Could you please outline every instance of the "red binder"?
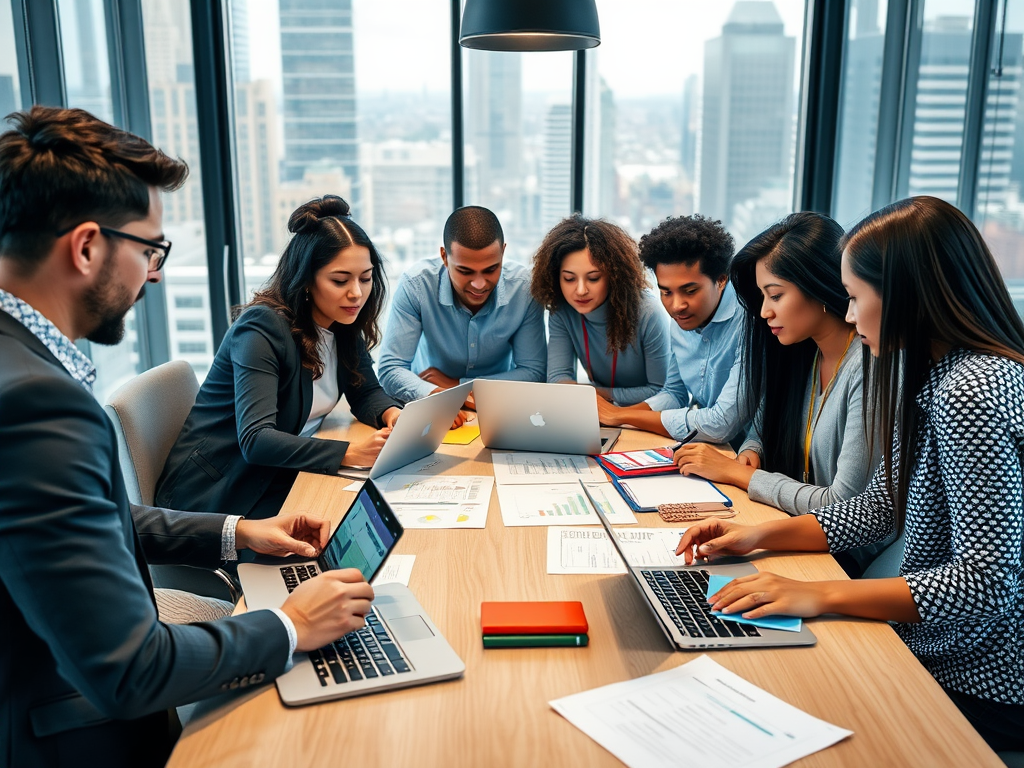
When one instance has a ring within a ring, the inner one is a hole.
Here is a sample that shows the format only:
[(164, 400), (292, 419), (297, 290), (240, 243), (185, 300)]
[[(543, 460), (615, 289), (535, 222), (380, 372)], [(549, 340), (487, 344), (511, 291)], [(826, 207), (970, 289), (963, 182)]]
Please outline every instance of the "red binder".
[(481, 626), (483, 635), (536, 634), (584, 634), (588, 632), (588, 624), (580, 601), (558, 601), (540, 602), (481, 602)]
[[(656, 466), (625, 470), (607, 460), (607, 456), (613, 456), (631, 453), (635, 451), (627, 451), (598, 455), (594, 457), (602, 469), (618, 478), (632, 478), (637, 477), (678, 473), (678, 467), (674, 464), (663, 466)], [(671, 447), (651, 449), (655, 453), (671, 458), (673, 454)]]

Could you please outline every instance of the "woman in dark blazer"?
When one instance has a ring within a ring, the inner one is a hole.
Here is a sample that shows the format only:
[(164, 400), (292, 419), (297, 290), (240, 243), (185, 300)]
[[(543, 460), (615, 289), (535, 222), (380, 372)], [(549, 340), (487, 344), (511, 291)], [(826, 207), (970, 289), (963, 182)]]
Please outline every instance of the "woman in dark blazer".
[[(384, 304), (386, 286), (381, 258), (365, 232), (349, 216), (349, 205), (337, 196), (326, 196), (299, 207), (287, 223), (293, 235), (267, 288), (257, 293), (226, 334), (157, 485), (156, 503), (170, 508), (238, 514), (257, 519), (277, 514), (299, 470), (333, 475), (342, 466), (363, 466), (372, 464), (400, 413), (400, 405), (386, 395), (376, 379), (368, 351), (380, 340), (378, 318)], [(343, 395), (356, 418), (379, 429), (367, 442), (359, 443), (317, 439), (311, 436)]]

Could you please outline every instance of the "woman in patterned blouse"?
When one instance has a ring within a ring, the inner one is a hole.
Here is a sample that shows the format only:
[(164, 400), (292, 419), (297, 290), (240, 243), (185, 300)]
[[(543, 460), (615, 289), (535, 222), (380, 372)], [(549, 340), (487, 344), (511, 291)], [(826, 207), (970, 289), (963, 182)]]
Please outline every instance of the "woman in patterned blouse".
[(713, 520), (690, 527), (677, 550), (686, 557), (748, 553), (755, 549), (837, 552), (878, 541), (905, 528), (906, 542), (898, 577), (830, 582), (800, 582), (765, 573), (736, 579), (709, 599), (714, 609), (755, 618), (773, 613), (809, 617), (833, 613), (895, 622), (896, 631), (994, 750), (1024, 750), (1024, 670), (1022, 568), (1024, 518), (1024, 328), (988, 248), (969, 218), (936, 197), (915, 197), (883, 208), (855, 226), (843, 239), (843, 281), (850, 294), (849, 318), (878, 361), (865, 392), (878, 412), (884, 434), (892, 434), (875, 477), (863, 494), (799, 517), (753, 526)]

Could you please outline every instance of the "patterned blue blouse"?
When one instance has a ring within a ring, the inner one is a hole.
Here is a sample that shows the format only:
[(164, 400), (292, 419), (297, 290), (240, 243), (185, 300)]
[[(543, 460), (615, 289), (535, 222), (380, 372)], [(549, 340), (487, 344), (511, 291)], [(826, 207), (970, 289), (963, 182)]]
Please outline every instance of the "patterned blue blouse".
[[(1004, 704), (1024, 704), (1024, 627), (1022, 591), (1022, 538), (1024, 534), (1024, 365), (996, 356), (953, 349), (934, 366), (916, 401), (920, 411), (914, 470), (909, 484), (906, 518), (906, 545), (900, 573), (906, 580), (921, 617), (920, 624), (894, 624), (898, 634), (943, 687)], [(894, 529), (894, 511), (881, 468), (863, 494), (812, 513), (818, 518), (833, 551), (841, 551), (885, 539)]]

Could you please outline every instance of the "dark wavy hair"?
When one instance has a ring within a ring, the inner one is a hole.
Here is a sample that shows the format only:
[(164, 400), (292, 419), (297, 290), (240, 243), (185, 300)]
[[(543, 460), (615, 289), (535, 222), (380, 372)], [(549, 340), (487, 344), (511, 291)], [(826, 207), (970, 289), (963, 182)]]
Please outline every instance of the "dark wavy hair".
[(189, 174), (186, 164), (159, 151), (142, 138), (108, 124), (82, 110), (39, 106), (6, 116), (12, 129), (0, 135), (0, 253), (15, 260), (29, 273), (49, 254), (58, 232), (87, 221), (113, 227), (144, 218), (149, 214), (149, 187), (171, 192), (182, 185)]
[(607, 300), (609, 306), (607, 332), (609, 353), (624, 351), (636, 341), (643, 292), (646, 282), (643, 265), (638, 257), (636, 243), (623, 229), (605, 220), (588, 218), (575, 214), (557, 224), (545, 237), (534, 257), (531, 285), (531, 293), (536, 301), (551, 312), (562, 311), (569, 307), (560, 288), (560, 273), (563, 260), (569, 254), (589, 248), (592, 261), (607, 277), (609, 288)]
[[(882, 309), (878, 361), (866, 387), (879, 418), (881, 434), (894, 436), (882, 446), (884, 478), (896, 511), (897, 531), (903, 530), (910, 477), (913, 469), (919, 424), (915, 398), (926, 382), (932, 364), (933, 342), (996, 356), (1024, 363), (1024, 324), (1013, 305), (1001, 274), (984, 240), (970, 219), (954, 206), (936, 197), (920, 196), (895, 202), (866, 217), (849, 231), (840, 244), (854, 275), (872, 286), (882, 298)], [(897, 482), (893, 483), (894, 463), (898, 463)]]
[(737, 253), (733, 260), (730, 277), (745, 315), (744, 369), (748, 412), (753, 414), (763, 401), (762, 438), (764, 469), (799, 479), (804, 469), (803, 445), (805, 418), (803, 399), (817, 349), (813, 338), (790, 345), (783, 345), (771, 334), (766, 322), (760, 315), (764, 298), (756, 280), (756, 264), (761, 261), (772, 274), (795, 285), (804, 296), (825, 306), (827, 312), (845, 322), (847, 294), (841, 280), (839, 243), (843, 235), (843, 229), (829, 217), (814, 212), (798, 212), (788, 216), (755, 237)]
[(317, 351), (318, 335), (307, 291), (313, 284), (318, 271), (333, 261), (341, 250), (352, 245), (364, 246), (369, 250), (372, 266), (372, 287), (366, 303), (352, 325), (335, 325), (334, 330), (339, 341), (338, 350), (339, 359), (349, 371), (358, 376), (359, 350), (358, 340), (361, 336), (368, 350), (377, 345), (380, 339), (379, 317), (385, 304), (386, 288), (383, 260), (365, 231), (350, 218), (350, 206), (343, 198), (326, 194), (297, 208), (288, 219), (288, 230), (293, 233), (272, 276), (264, 289), (256, 293), (248, 306), (261, 305), (271, 307), (288, 319), (304, 367), (311, 370), (315, 379), (323, 375), (323, 363)]
[(660, 264), (681, 264), (691, 265), (699, 262), (700, 271), (714, 282), (727, 276), (735, 247), (734, 239), (725, 229), (721, 222), (698, 214), (690, 216), (667, 218), (639, 240), (639, 255), (644, 265), (653, 271)]

